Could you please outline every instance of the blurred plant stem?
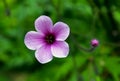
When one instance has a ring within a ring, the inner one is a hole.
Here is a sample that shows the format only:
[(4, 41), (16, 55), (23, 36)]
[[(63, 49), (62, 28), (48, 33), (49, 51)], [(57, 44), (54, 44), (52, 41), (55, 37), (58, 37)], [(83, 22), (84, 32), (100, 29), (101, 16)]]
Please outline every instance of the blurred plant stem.
[(56, 16), (58, 20), (61, 20), (61, 16), (62, 18), (61, 13), (61, 0), (50, 0), (51, 2), (51, 3), (55, 9), (56, 13), (57, 16)]
[[(88, 58), (88, 63), (89, 73), (89, 77), (90, 81), (102, 81), (100, 79), (100, 75), (99, 70), (96, 64), (95, 58), (96, 57), (92, 56)], [(95, 74), (95, 78), (94, 76)]]
[(94, 73), (96, 76), (95, 81), (102, 81), (100, 79), (100, 75), (98, 67), (95, 60), (95, 58), (94, 56), (92, 62), (91, 60), (93, 68), (94, 72)]
[(93, 35), (96, 35), (95, 31), (96, 27), (95, 29), (96, 23), (97, 18), (98, 20), (98, 16), (99, 10), (96, 8), (94, 8), (93, 13), (94, 11), (93, 16), (94, 14), (93, 19), (91, 25), (91, 31), (89, 31), (93, 33)]
[(91, 52), (95, 50), (96, 47), (94, 47), (90, 45), (90, 48), (86, 48), (80, 45), (79, 42), (78, 43), (73, 35), (72, 33), (71, 38), (71, 39), (78, 48), (79, 49), (87, 52)]
[(2, 0), (5, 8), (5, 14), (8, 16), (12, 15), (11, 14), (10, 8), (9, 7), (6, 1), (7, 0)]

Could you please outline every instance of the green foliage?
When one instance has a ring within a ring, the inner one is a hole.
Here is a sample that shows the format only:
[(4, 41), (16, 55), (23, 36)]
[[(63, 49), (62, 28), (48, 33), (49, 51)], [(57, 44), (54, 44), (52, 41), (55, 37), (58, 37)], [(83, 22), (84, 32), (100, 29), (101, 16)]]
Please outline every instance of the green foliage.
[[(0, 47), (1, 45), (0, 52), (0, 81), (120, 81), (120, 54), (120, 18), (120, 4), (119, 6), (120, 1), (118, 0), (112, 1), (114, 0), (0, 0)], [(36, 18), (40, 16), (41, 15), (46, 15), (51, 17), (54, 23), (57, 21), (62, 21), (66, 23), (70, 26), (71, 32), (69, 37), (67, 40), (70, 46), (70, 51), (69, 56), (63, 59), (55, 58), (49, 63), (45, 64), (41, 64), (35, 59), (34, 52), (26, 48), (24, 44), (24, 37), (27, 32), (33, 30), (35, 30), (34, 26), (34, 22)], [(100, 45), (92, 52), (85, 52), (80, 48), (81, 46), (90, 48), (90, 41), (92, 38), (96, 38), (100, 41)]]

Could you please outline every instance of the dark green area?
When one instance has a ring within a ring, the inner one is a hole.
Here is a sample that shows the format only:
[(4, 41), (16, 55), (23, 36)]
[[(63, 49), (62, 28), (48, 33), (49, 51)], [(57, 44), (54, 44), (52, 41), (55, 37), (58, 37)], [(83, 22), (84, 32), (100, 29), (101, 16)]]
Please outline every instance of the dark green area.
[[(0, 81), (120, 81), (120, 1), (118, 0), (0, 0)], [(55, 58), (50, 62), (46, 64), (40, 64), (36, 59), (34, 55), (34, 51), (32, 51), (26, 48), (24, 44), (24, 37), (27, 32), (33, 30), (35, 30), (34, 26), (34, 22), (36, 18), (37, 18), (42, 15), (45, 15), (50, 16), (54, 23), (58, 21), (62, 21), (68, 24), (71, 30), (70, 37), (66, 40), (69, 44), (70, 48), (70, 52), (68, 56), (68, 57), (62, 59), (56, 58)], [(92, 52), (86, 52), (81, 49), (81, 46), (88, 48), (90, 47), (90, 42), (92, 38), (96, 38), (98, 39), (100, 43), (98, 47)]]

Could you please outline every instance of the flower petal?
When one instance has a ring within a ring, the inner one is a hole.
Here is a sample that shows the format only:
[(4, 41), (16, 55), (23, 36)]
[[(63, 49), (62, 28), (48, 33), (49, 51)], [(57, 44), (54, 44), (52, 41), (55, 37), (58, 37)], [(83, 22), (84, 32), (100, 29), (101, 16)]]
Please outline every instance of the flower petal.
[(63, 58), (67, 56), (69, 52), (69, 46), (66, 42), (62, 41), (56, 41), (51, 47), (51, 49), (53, 56), (60, 58)]
[(69, 26), (66, 24), (62, 22), (58, 22), (54, 25), (53, 32), (55, 34), (56, 38), (56, 40), (60, 41), (64, 41), (68, 36), (70, 32)]
[(35, 21), (35, 26), (36, 30), (43, 33), (44, 34), (50, 32), (52, 28), (53, 24), (51, 19), (47, 16), (42, 16), (38, 17)]
[(36, 53), (35, 51), (35, 56), (38, 61), (43, 64), (51, 61), (53, 57), (51, 51), (51, 47), (46, 45), (42, 46), (41, 48), (37, 49)]
[(43, 39), (43, 35), (39, 33), (34, 31), (29, 31), (31, 32), (28, 32), (25, 36), (24, 42), (27, 48), (32, 49), (30, 50), (34, 50), (40, 47), (44, 44), (45, 44)]

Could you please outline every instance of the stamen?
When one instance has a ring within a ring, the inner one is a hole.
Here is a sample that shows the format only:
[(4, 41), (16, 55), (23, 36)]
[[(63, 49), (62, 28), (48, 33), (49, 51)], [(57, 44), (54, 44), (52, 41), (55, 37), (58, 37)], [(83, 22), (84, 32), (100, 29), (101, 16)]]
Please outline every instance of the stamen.
[(54, 35), (50, 34), (49, 34), (45, 37), (45, 41), (49, 44), (53, 44), (55, 40), (55, 39)]

